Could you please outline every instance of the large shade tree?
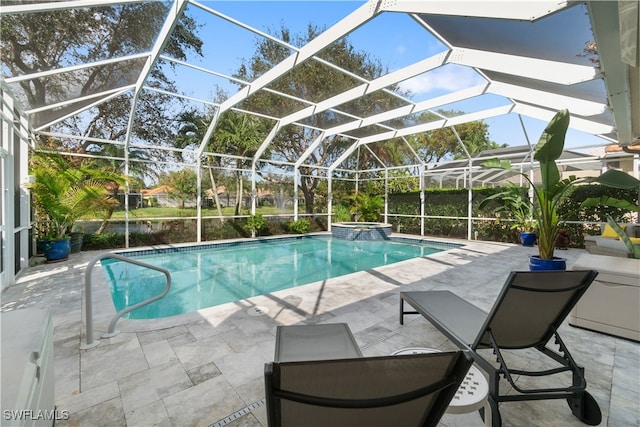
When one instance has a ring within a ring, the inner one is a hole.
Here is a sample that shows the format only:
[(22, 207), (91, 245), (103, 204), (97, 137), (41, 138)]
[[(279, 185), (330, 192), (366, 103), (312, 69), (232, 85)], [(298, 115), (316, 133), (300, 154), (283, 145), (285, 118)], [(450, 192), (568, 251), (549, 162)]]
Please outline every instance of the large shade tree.
[[(142, 2), (13, 15), (3, 15), (0, 42), (1, 63), (15, 76), (49, 71), (76, 64), (88, 64), (150, 51), (153, 47), (159, 30), (163, 24), (170, 7), (164, 2)], [(18, 97), (26, 98), (24, 104), (34, 108), (79, 96), (97, 94), (135, 82), (146, 58), (137, 58), (94, 66), (67, 73), (59, 73), (46, 77), (20, 81)], [(123, 141), (128, 130), (128, 119), (134, 97), (132, 90), (95, 106), (82, 115), (73, 115), (54, 125), (53, 130), (60, 129), (85, 138), (80, 140), (65, 140), (61, 148), (74, 152), (110, 155), (113, 151), (108, 145), (97, 140)], [(163, 125), (174, 119), (175, 111), (172, 98), (161, 92), (144, 90), (139, 93), (132, 133), (137, 140), (169, 143), (173, 138), (173, 128)], [(202, 42), (197, 35), (198, 24), (190, 17), (184, 14), (165, 45), (163, 54), (185, 61), (190, 53), (201, 55)], [(160, 90), (175, 91), (166, 62), (160, 58), (146, 81), (147, 85)], [(54, 113), (61, 118), (83, 106), (81, 102), (62, 107)], [(157, 159), (167, 153), (157, 150), (151, 154)], [(36, 124), (44, 121), (36, 113), (31, 121)], [(85, 106), (93, 101), (84, 101)]]
[[(270, 89), (315, 102), (319, 102), (362, 83), (351, 75), (340, 72), (311, 58), (304, 66), (292, 70), (270, 85)], [(320, 134), (318, 129), (329, 128), (346, 120), (339, 113), (329, 110), (306, 119), (305, 126), (291, 125), (283, 127), (276, 135), (270, 146), (272, 159), (295, 163), (303, 155)], [(299, 170), (299, 187), (304, 197), (307, 213), (313, 213), (314, 198), (323, 177), (320, 166), (326, 166), (334, 162), (354, 140), (340, 135), (333, 135), (325, 139), (309, 156)], [(356, 50), (346, 37), (325, 48), (319, 55), (321, 58), (367, 80), (374, 80), (386, 71), (380, 61)], [(451, 129), (438, 129), (408, 138), (410, 144), (425, 162), (464, 157), (465, 153)], [(242, 65), (236, 75), (240, 80), (251, 81), (290, 55), (290, 49), (272, 40), (265, 39), (258, 41), (253, 57)], [(337, 107), (337, 110), (356, 111), (358, 116), (366, 117), (404, 105), (401, 98), (393, 95), (409, 96), (393, 84), (384, 91), (380, 90)], [(364, 169), (379, 167), (389, 164), (402, 164), (405, 153), (398, 150), (399, 142), (391, 141), (372, 145), (365, 149), (359, 149), (356, 155), (346, 161), (343, 166), (347, 168)], [(482, 122), (460, 124), (456, 129), (467, 150), (472, 153), (500, 146), (489, 140), (488, 125)], [(288, 99), (271, 92), (260, 92), (250, 97), (243, 105), (247, 109), (279, 117), (287, 115)], [(293, 35), (284, 27), (277, 32), (280, 39), (294, 46), (300, 46), (307, 43), (320, 34), (319, 29), (310, 25), (305, 33)], [(372, 126), (347, 133), (355, 138), (384, 130)], [(459, 112), (439, 111), (437, 115), (430, 112), (424, 114), (436, 120), (444, 116), (461, 114)]]
[[(466, 158), (465, 147), (469, 154), (474, 154), (485, 150), (501, 148), (507, 147), (507, 144), (499, 144), (489, 139), (489, 125), (482, 121), (474, 121), (456, 125), (455, 130), (463, 143), (465, 148), (463, 148), (455, 133), (449, 128), (441, 128), (421, 133), (410, 135), (407, 139), (421, 159), (426, 163), (433, 163), (448, 160)], [(446, 111), (442, 110), (438, 112), (440, 116), (451, 117), (463, 114), (459, 111)], [(430, 118), (435, 121), (439, 116), (432, 113), (424, 113), (425, 119)]]
[[(270, 85), (270, 89), (314, 102), (319, 102), (362, 83), (348, 74), (340, 72), (311, 58), (304, 66), (295, 68)], [(320, 134), (319, 129), (331, 127), (340, 123), (344, 118), (331, 111), (326, 111), (304, 120), (306, 126), (290, 125), (281, 128), (270, 145), (272, 159), (294, 163), (298, 161)], [(354, 140), (340, 135), (333, 135), (325, 139), (309, 156), (299, 170), (299, 187), (305, 200), (306, 213), (313, 213), (315, 193), (323, 177), (323, 173), (318, 166), (325, 166), (337, 159)], [(378, 60), (358, 51), (345, 37), (324, 49), (320, 55), (323, 59), (341, 67), (366, 79), (371, 80), (381, 76), (386, 71)], [(290, 48), (268, 39), (262, 39), (258, 42), (253, 56), (242, 65), (234, 77), (245, 81), (252, 81), (290, 55)], [(288, 107), (293, 101), (271, 92), (262, 91), (246, 99), (246, 109), (258, 111), (280, 118), (289, 113)], [(372, 115), (393, 105), (394, 99), (383, 91), (378, 91), (366, 99), (353, 101), (350, 106), (364, 116)], [(309, 24), (306, 32), (293, 36), (285, 26), (273, 32), (284, 42), (299, 47), (311, 41), (321, 33), (320, 29)]]

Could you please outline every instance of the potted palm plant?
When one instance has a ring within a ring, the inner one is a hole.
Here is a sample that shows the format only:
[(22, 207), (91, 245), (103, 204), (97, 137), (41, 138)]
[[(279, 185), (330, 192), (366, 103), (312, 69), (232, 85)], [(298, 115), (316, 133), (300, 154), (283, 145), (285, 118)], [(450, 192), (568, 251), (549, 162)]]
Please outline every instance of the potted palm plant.
[[(532, 215), (536, 222), (536, 230), (539, 254), (530, 256), (530, 270), (566, 270), (566, 259), (554, 256), (556, 238), (562, 224), (562, 220), (559, 216), (557, 209), (569, 192), (573, 185), (579, 182), (596, 182), (616, 188), (630, 188), (637, 180), (624, 172), (616, 170), (609, 170), (597, 178), (590, 178), (578, 179), (575, 175), (562, 179), (556, 160), (560, 158), (564, 149), (565, 138), (570, 118), (569, 111), (565, 109), (558, 112), (548, 124), (540, 137), (535, 149), (534, 158), (539, 164), (541, 181), (538, 185), (534, 184), (528, 175), (514, 170), (513, 172), (520, 174), (529, 184), (533, 190), (534, 196), (532, 207)], [(509, 161), (495, 158), (483, 162), (482, 167), (511, 170), (511, 165)]]
[(33, 199), (40, 236), (45, 257), (48, 262), (62, 261), (68, 258), (70, 253), (69, 234), (75, 222), (80, 218), (86, 215), (93, 215), (105, 210), (110, 204), (119, 202), (110, 197), (107, 186), (115, 183), (120, 184), (124, 183), (124, 178), (117, 173), (93, 167), (75, 167), (58, 155), (38, 153), (30, 158), (30, 171), (36, 180), (28, 186)]
[(489, 196), (482, 201), (479, 206), (480, 209), (484, 208), (493, 200), (497, 201), (501, 203), (493, 210), (496, 212), (506, 212), (513, 220), (509, 229), (518, 230), (520, 239), (523, 246), (528, 246), (532, 247), (536, 241), (535, 227), (536, 223), (532, 216), (530, 200), (524, 194), (523, 189), (513, 183), (509, 182), (506, 190)]

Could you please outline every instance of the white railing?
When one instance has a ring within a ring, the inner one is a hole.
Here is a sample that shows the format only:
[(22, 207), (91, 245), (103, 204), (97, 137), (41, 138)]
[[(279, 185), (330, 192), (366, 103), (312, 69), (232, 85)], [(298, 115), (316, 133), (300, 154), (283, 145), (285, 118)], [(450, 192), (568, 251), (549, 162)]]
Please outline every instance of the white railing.
[(108, 253), (99, 256), (90, 261), (85, 272), (85, 296), (86, 328), (86, 344), (80, 346), (81, 349), (88, 349), (93, 348), (99, 345), (100, 341), (94, 339), (93, 322), (92, 289), (92, 273), (94, 265), (100, 260), (111, 258), (161, 272), (166, 276), (167, 282), (163, 292), (151, 298), (128, 307), (115, 314), (110, 322), (107, 333), (102, 335), (102, 338), (108, 338), (116, 335), (120, 332), (115, 330), (115, 326), (117, 322), (123, 315), (132, 311), (140, 307), (163, 298), (169, 292), (171, 285), (171, 276), (169, 271), (163, 268), (155, 266), (133, 259), (120, 255)]

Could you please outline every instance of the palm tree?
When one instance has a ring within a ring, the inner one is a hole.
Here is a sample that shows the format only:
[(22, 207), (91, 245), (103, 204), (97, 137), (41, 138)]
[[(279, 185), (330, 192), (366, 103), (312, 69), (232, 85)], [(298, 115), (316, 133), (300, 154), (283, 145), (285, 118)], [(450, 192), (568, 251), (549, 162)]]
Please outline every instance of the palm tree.
[[(156, 178), (157, 174), (154, 170), (154, 164), (153, 159), (157, 159), (156, 153), (146, 149), (134, 149), (128, 148), (128, 160), (127, 177), (138, 178), (141, 182), (146, 178)], [(84, 167), (95, 166), (101, 169), (103, 173), (117, 175), (125, 173), (125, 161), (114, 160), (125, 158), (125, 147), (119, 145), (109, 144), (105, 144), (100, 149), (100, 155), (105, 156), (105, 158), (94, 160)], [(120, 204), (110, 204), (106, 210), (102, 223), (95, 233), (100, 234), (105, 231), (115, 210)], [(116, 201), (120, 189), (120, 185), (110, 185), (111, 197)], [(80, 164), (84, 165), (85, 162)]]
[[(179, 120), (183, 126), (178, 130), (178, 134), (176, 138), (176, 147), (181, 148), (185, 148), (190, 145), (195, 145), (201, 142), (205, 135), (211, 119), (207, 119), (203, 116), (199, 115), (194, 111), (186, 111), (179, 116)], [(218, 215), (223, 223), (224, 221), (220, 201), (218, 196), (217, 187), (213, 172), (213, 160), (210, 156), (206, 158), (209, 178), (211, 183), (211, 188)], [(213, 151), (212, 146), (215, 140), (212, 138), (208, 143), (208, 149)]]
[[(253, 157), (263, 139), (260, 125), (245, 114), (240, 114), (232, 111), (228, 111), (223, 114), (220, 119), (216, 130), (214, 133), (214, 138), (219, 146), (226, 153), (242, 157)], [(241, 159), (236, 159), (236, 174), (238, 183), (237, 188), (235, 215), (239, 215), (241, 210), (243, 190), (242, 179), (242, 167), (245, 162)]]
[(107, 212), (118, 201), (111, 197), (108, 190), (109, 186), (124, 184), (125, 178), (114, 172), (88, 167), (76, 167), (58, 155), (38, 153), (30, 158), (30, 172), (35, 178), (35, 182), (29, 185), (36, 209), (36, 216), (48, 223), (44, 235), (50, 239), (62, 239), (70, 232), (76, 220), (85, 215), (103, 213)]
[[(75, 157), (64, 160), (68, 167), (79, 169), (99, 169), (106, 178), (113, 177), (120, 178), (124, 183), (124, 175), (126, 170), (129, 180), (130, 185), (136, 179), (143, 181), (147, 178), (157, 178), (155, 167), (157, 159), (163, 155), (160, 150), (144, 149), (135, 149), (129, 148), (127, 153), (128, 167), (125, 169), (125, 146), (113, 144), (105, 144), (100, 146), (92, 146), (90, 152), (100, 157), (88, 160), (84, 157)], [(41, 135), (39, 143), (47, 152), (66, 151), (70, 149), (60, 140)], [(120, 204), (114, 203), (108, 207), (103, 216), (103, 222), (95, 233), (100, 235), (106, 228), (115, 210)], [(114, 185), (108, 185), (113, 200), (117, 200), (121, 184), (115, 185), (118, 181), (114, 179)], [(77, 150), (81, 153), (86, 153), (88, 149), (84, 148)]]

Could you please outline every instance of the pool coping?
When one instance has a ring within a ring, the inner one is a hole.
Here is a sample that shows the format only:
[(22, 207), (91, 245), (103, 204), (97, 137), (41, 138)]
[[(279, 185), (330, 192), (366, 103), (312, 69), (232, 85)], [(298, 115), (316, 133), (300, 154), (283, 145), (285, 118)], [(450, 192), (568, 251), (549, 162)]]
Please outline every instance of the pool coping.
[[(150, 254), (180, 252), (187, 252), (202, 249), (208, 249), (218, 247), (242, 246), (247, 245), (275, 240), (290, 240), (313, 237), (331, 237), (336, 238), (336, 236), (332, 236), (331, 232), (320, 232), (294, 235), (289, 234), (285, 235), (238, 239), (233, 239), (195, 243), (188, 243), (172, 245), (163, 245), (124, 249), (109, 251), (112, 253), (127, 256), (137, 256)], [(399, 236), (391, 236), (388, 240), (400, 242), (427, 244), (430, 243), (440, 247), (435, 247), (439, 249), (447, 250), (461, 247), (462, 243), (453, 243), (450, 241), (442, 241), (429, 238), (423, 238), (409, 237), (412, 235), (401, 235)]]

